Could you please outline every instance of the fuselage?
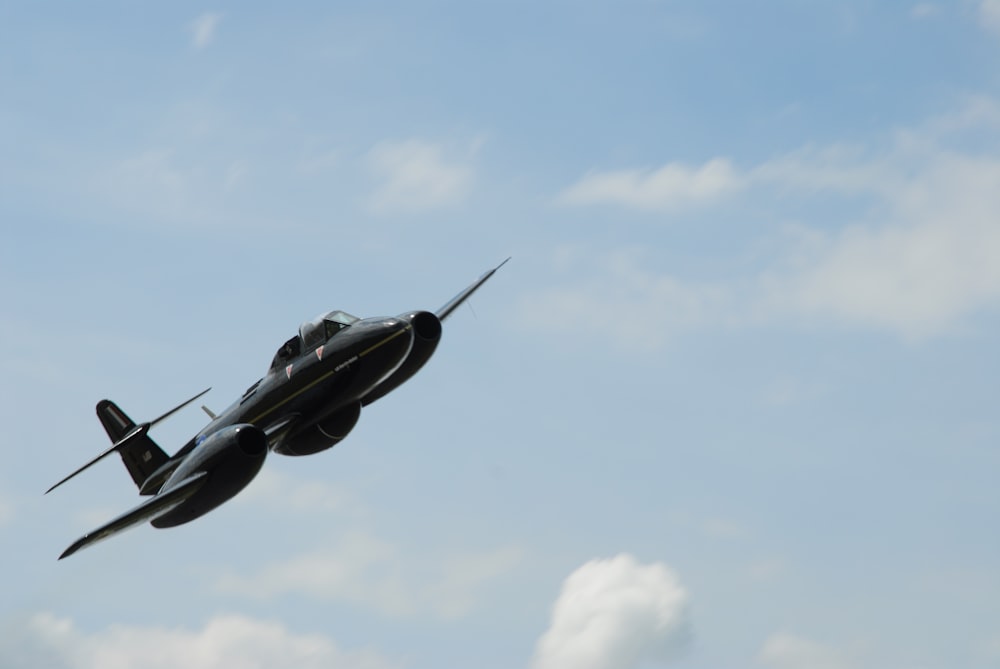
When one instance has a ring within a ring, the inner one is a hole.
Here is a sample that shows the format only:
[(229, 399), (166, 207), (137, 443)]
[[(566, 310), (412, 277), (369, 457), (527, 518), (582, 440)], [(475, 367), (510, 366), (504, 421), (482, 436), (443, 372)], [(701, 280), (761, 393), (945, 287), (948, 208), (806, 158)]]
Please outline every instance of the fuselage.
[(142, 486), (142, 494), (155, 494), (179, 463), (211, 435), (232, 425), (250, 424), (268, 432), (271, 448), (285, 454), (301, 454), (294, 449), (297, 435), (304, 434), (325, 419), (340, 412), (359, 411), (361, 401), (405, 362), (413, 345), (414, 329), (409, 318), (390, 317), (359, 320), (330, 335), (309, 342), (303, 337), (299, 338), (299, 350), (285, 356), (280, 348), (266, 375), (248, 388), (240, 398), (211, 421)]

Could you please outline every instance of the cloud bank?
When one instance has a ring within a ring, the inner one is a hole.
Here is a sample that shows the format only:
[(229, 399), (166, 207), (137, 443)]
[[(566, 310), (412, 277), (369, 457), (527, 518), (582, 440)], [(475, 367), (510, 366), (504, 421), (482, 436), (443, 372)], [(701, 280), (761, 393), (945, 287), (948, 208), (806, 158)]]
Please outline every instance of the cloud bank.
[(474, 608), (487, 585), (516, 567), (522, 559), (522, 551), (515, 547), (506, 547), (483, 553), (459, 555), (441, 559), (407, 553), (394, 545), (365, 534), (346, 535), (336, 547), (303, 554), (267, 565), (248, 575), (225, 573), (216, 581), (218, 591), (254, 598), (269, 598), (292, 595), (330, 601), (348, 601), (392, 617), (431, 616), (443, 619), (455, 619), (465, 616)]
[(930, 338), (960, 329), (971, 314), (1000, 306), (1000, 198), (1000, 148), (990, 139), (1000, 127), (1000, 105), (989, 99), (973, 99), (953, 113), (892, 134), (880, 149), (839, 144), (805, 147), (741, 171), (726, 159), (716, 158), (697, 170), (671, 164), (648, 174), (635, 171), (591, 173), (560, 195), (562, 201), (576, 205), (607, 204), (643, 211), (694, 202), (707, 206), (722, 198), (753, 197), (757, 209), (763, 204), (773, 221), (797, 220), (807, 206), (806, 219), (784, 227), (783, 238), (767, 240), (779, 252), (754, 274), (712, 282), (692, 283), (669, 273), (644, 267), (642, 255), (622, 249), (603, 250), (579, 263), (594, 274), (590, 279), (577, 279), (570, 288), (555, 288), (532, 295), (525, 304), (529, 314), (558, 313), (569, 328), (608, 310), (621, 316), (622, 326), (615, 331), (629, 347), (642, 332), (661, 341), (679, 326), (727, 325), (789, 319), (887, 331), (908, 339)]

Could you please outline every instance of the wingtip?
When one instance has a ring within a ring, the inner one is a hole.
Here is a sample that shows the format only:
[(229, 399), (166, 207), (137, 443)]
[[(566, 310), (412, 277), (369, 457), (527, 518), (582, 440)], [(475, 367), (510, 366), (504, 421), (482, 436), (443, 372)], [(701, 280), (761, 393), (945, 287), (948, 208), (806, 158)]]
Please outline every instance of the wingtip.
[(71, 545), (60, 554), (57, 561), (60, 561), (76, 552), (81, 548), (84, 541), (87, 538), (85, 537)]
[(474, 282), (435, 312), (435, 313), (442, 322), (472, 295), (504, 265), (512, 258), (508, 257), (497, 266), (487, 271)]
[(508, 256), (508, 257), (490, 271), (489, 274), (491, 275), (497, 271), (501, 268), (511, 260), (512, 256)]

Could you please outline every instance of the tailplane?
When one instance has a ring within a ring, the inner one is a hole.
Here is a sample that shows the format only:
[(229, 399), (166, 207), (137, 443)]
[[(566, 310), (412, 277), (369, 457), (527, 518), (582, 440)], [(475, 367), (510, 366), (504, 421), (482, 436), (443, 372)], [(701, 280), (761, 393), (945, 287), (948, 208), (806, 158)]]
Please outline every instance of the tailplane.
[[(137, 487), (141, 487), (143, 483), (152, 473), (169, 460), (169, 457), (146, 433), (118, 448), (121, 458)], [(136, 424), (112, 401), (105, 399), (96, 404), (96, 412), (112, 443), (118, 443), (128, 434), (136, 428)]]
[(124, 463), (135, 483), (140, 489), (140, 494), (154, 494), (154, 492), (141, 493), (142, 487), (148, 476), (170, 459), (148, 436), (149, 429), (205, 394), (211, 389), (207, 389), (151, 421), (137, 424), (133, 421), (115, 404), (108, 400), (103, 400), (96, 405), (97, 415), (113, 443), (111, 447), (86, 463), (48, 489), (46, 493), (50, 492), (107, 456), (116, 451), (120, 453)]

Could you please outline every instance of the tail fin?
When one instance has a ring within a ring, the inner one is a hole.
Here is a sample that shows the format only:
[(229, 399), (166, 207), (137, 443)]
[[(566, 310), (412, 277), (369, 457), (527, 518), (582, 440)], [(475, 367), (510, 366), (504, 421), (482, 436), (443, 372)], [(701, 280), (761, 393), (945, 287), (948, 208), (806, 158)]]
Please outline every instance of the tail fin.
[[(125, 465), (137, 487), (141, 487), (147, 477), (169, 460), (169, 456), (147, 435), (143, 436), (123, 446), (119, 451)], [(116, 443), (137, 426), (114, 402), (104, 399), (97, 404), (96, 413), (112, 442)]]

